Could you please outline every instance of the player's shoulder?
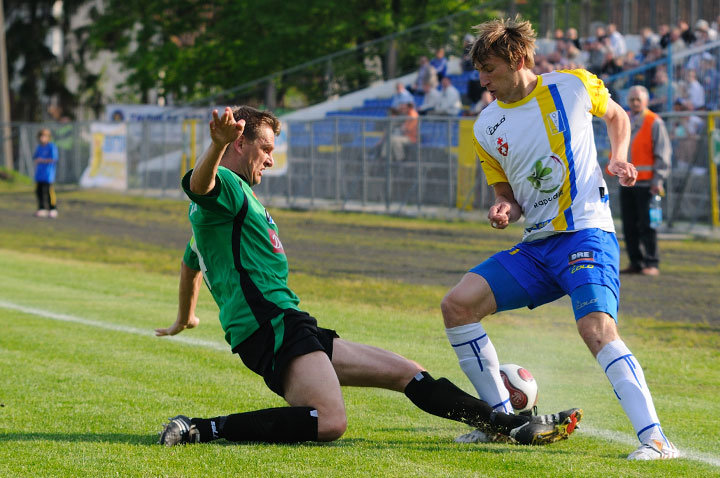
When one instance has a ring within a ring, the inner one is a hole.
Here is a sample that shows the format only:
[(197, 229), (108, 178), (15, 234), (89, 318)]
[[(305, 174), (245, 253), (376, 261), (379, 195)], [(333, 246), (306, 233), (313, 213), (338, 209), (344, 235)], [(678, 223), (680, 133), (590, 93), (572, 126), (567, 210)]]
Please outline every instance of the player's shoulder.
[(602, 80), (590, 71), (583, 69), (567, 69), (563, 70), (557, 70), (543, 75), (543, 84), (562, 83), (572, 83), (584, 85), (587, 89), (596, 88), (603, 84)]
[(494, 101), (481, 111), (474, 124), (474, 130), (477, 138), (480, 139), (484, 134), (491, 135), (506, 121), (506, 117), (504, 113), (504, 110), (497, 105), (497, 101)]

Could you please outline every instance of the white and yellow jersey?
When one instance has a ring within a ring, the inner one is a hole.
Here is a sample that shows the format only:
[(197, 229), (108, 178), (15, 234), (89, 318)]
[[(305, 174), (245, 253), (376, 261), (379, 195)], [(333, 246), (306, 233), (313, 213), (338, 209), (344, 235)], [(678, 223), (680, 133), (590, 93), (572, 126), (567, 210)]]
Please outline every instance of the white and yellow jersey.
[(592, 116), (604, 116), (610, 96), (602, 81), (588, 71), (579, 69), (557, 71), (538, 76), (537, 85), (530, 95), (517, 102), (507, 104), (496, 100), (483, 110), (474, 125), (474, 144), (489, 185), (504, 182), (509, 183), (525, 217), (524, 242), (540, 239), (556, 233), (592, 228), (614, 232), (606, 185), (598, 162), (592, 124)]

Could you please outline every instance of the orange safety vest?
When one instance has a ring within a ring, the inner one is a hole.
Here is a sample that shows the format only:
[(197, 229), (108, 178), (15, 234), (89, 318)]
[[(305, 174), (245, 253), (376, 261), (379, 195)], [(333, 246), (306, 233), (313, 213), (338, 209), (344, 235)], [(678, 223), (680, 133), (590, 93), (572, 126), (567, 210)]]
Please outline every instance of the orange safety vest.
[(637, 181), (647, 181), (652, 179), (653, 175), (654, 153), (652, 139), (652, 126), (659, 116), (650, 110), (646, 110), (642, 125), (633, 138), (630, 149), (630, 160), (636, 168), (638, 172)]

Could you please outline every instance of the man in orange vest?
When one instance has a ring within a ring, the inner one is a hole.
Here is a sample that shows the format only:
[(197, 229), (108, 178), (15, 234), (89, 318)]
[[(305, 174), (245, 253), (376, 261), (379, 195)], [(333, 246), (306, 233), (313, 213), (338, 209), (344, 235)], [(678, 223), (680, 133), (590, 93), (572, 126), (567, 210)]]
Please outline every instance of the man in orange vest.
[(672, 150), (668, 134), (663, 121), (658, 115), (648, 109), (649, 94), (644, 86), (632, 86), (629, 91), (627, 99), (630, 107), (631, 131), (631, 142), (628, 154), (628, 161), (633, 163), (638, 172), (637, 182), (633, 187), (620, 187), (620, 199), (624, 238), (630, 262), (629, 266), (620, 273), (640, 274), (651, 276), (659, 275), (659, 257), (657, 243), (657, 232), (650, 224), (649, 212), (651, 199), (656, 195), (664, 195), (663, 183), (669, 173)]

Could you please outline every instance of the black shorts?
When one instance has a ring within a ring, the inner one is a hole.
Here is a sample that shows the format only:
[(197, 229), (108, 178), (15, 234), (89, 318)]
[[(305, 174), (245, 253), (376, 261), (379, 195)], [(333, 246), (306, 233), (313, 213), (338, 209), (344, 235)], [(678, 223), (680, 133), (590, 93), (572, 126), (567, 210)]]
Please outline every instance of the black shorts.
[(339, 337), (335, 331), (318, 327), (316, 319), (304, 312), (293, 309), (287, 309), (282, 317), (265, 323), (247, 339), (234, 348), (233, 352), (238, 354), (246, 366), (254, 372), (263, 377), (268, 387), (278, 395), (284, 396), (283, 382), (286, 369), (291, 361), (296, 357), (317, 351), (324, 351), (332, 360), (333, 339)]

